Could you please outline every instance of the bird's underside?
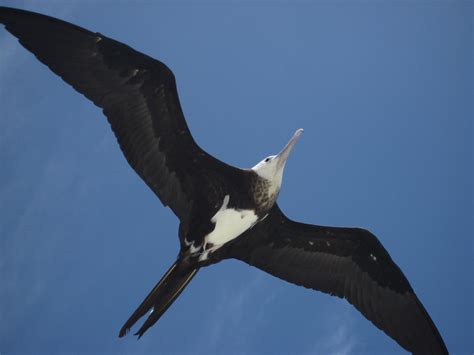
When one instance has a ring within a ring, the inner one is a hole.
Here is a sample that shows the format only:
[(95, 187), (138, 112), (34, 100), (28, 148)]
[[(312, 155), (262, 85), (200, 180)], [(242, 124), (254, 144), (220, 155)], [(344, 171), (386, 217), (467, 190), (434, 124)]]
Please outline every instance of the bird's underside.
[(180, 252), (175, 262), (120, 330), (121, 337), (145, 314), (150, 314), (136, 334), (140, 336), (159, 319), (201, 268), (229, 258), (235, 258), (289, 282), (346, 299), (369, 320), (409, 352), (424, 354), (443, 354), (448, 352), (435, 325), (402, 272), (376, 237), (364, 229), (327, 227), (300, 223), (288, 219), (276, 203), (285, 161), (299, 131), (279, 154), (266, 159), (251, 169), (238, 169), (218, 160), (207, 153), (196, 144), (188, 128), (179, 102), (174, 75), (163, 63), (105, 36), (54, 18), (18, 9), (0, 7), (0, 21), (10, 33), (19, 39), (20, 43), (66, 82), (100, 108), (108, 120), (124, 155), (131, 166), (163, 203), (171, 209), (179, 219)]

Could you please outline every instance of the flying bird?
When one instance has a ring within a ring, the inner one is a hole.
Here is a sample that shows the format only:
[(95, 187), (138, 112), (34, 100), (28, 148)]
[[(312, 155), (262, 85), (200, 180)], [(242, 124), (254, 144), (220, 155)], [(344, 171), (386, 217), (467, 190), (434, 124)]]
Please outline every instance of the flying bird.
[(174, 263), (121, 328), (118, 336), (123, 337), (140, 318), (147, 314), (147, 318), (136, 334), (139, 338), (162, 316), (202, 267), (211, 265), (225, 259), (235, 258), (291, 283), (346, 299), (369, 320), (409, 352), (423, 354), (447, 354), (447, 349), (437, 328), (402, 272), (376, 237), (365, 229), (320, 226), (296, 222), (286, 217), (276, 202), (280, 189), (286, 161), (303, 131), (299, 128), (279, 154), (269, 156), (251, 168), (241, 169), (222, 162), (201, 149), (192, 137), (181, 109), (174, 74), (165, 64), (106, 36), (48, 16), (15, 8), (0, 7), (0, 23), (43, 63), (80, 93), (102, 109), (110, 124), (125, 157), (131, 166), (163, 203), (171, 209), (180, 221), (178, 233), (180, 250)]

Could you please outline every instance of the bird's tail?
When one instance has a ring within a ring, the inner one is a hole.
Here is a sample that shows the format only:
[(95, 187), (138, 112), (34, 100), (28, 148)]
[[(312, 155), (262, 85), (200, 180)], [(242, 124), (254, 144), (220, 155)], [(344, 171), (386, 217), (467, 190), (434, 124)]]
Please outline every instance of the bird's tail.
[(119, 337), (123, 337), (137, 321), (151, 309), (151, 313), (145, 322), (135, 335), (139, 338), (162, 316), (193, 278), (199, 269), (191, 267), (186, 261), (178, 259), (170, 268), (161, 279), (131, 316), (120, 330)]

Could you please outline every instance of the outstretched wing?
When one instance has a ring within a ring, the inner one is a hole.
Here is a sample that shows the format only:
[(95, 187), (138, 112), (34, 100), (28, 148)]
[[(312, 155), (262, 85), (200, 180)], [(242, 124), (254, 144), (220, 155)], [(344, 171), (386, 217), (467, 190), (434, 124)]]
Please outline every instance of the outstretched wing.
[(414, 292), (405, 276), (376, 237), (367, 230), (355, 228), (340, 228), (311, 225), (291, 221), (281, 211), (276, 204), (267, 218), (229, 246), (228, 252), (230, 256), (241, 260), (289, 282), (346, 299), (353, 305), (368, 319), (407, 350), (414, 353), (435, 354), (446, 354), (447, 349), (434, 323)]
[(199, 179), (203, 179), (202, 169), (210, 165), (217, 171), (231, 167), (210, 156), (196, 144), (191, 135), (182, 112), (178, 97), (174, 75), (163, 63), (139, 52), (126, 45), (105, 36), (48, 16), (12, 8), (0, 7), (0, 23), (4, 24), (7, 30), (19, 39), (20, 43), (66, 82), (102, 109), (111, 125), (127, 161), (161, 200), (163, 204), (170, 207), (182, 222), (189, 214), (192, 199), (197, 192), (193, 190), (193, 186), (199, 186)]

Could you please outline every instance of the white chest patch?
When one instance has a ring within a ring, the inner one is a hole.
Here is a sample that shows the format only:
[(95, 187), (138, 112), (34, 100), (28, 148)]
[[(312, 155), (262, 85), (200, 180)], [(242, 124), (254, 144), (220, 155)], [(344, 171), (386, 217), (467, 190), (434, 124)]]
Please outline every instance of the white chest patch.
[(214, 230), (205, 237), (205, 243), (210, 243), (213, 245), (211, 249), (216, 249), (226, 243), (237, 237), (251, 227), (257, 222), (258, 217), (253, 210), (239, 210), (231, 208), (227, 208), (229, 201), (229, 195), (226, 195), (224, 199), (223, 204), (220, 209), (211, 219), (215, 226)]

